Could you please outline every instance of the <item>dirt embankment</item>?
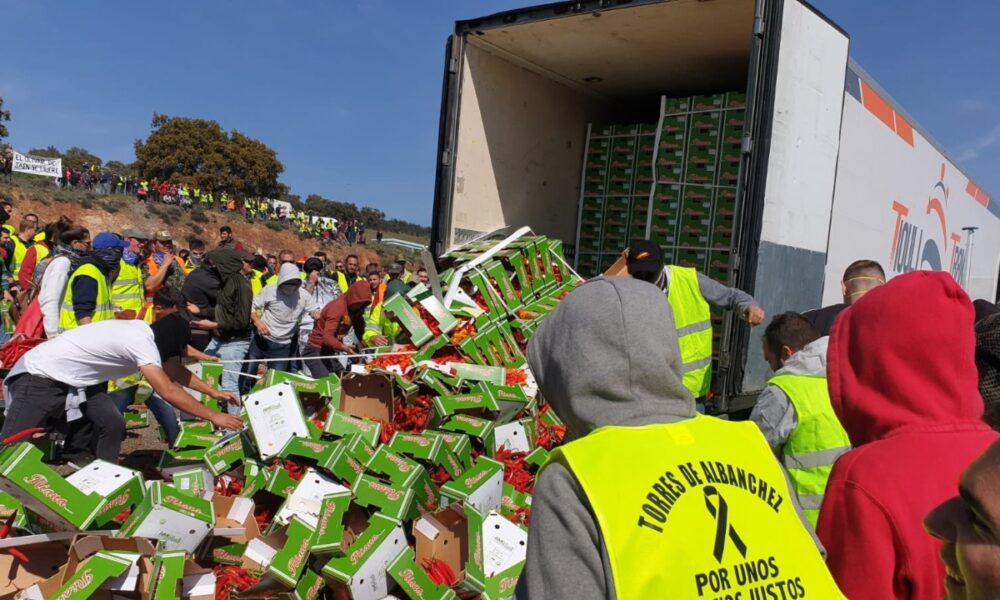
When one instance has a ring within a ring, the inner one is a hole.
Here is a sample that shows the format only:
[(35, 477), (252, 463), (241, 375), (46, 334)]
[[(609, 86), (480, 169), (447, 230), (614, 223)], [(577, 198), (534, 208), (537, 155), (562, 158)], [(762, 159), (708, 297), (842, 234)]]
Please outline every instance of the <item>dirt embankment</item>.
[(383, 262), (396, 256), (395, 250), (387, 249), (382, 256), (374, 249), (364, 246), (345, 246), (315, 239), (300, 239), (297, 232), (274, 223), (269, 224), (262, 222), (249, 223), (237, 214), (198, 210), (194, 211), (157, 203), (143, 203), (130, 196), (103, 196), (75, 191), (25, 187), (0, 183), (0, 197), (10, 198), (14, 205), (13, 227), (17, 227), (22, 215), (36, 212), (43, 224), (65, 216), (73, 220), (74, 224), (86, 227), (95, 235), (102, 231), (120, 232), (129, 227), (151, 232), (165, 229), (170, 231), (179, 247), (186, 247), (189, 240), (196, 238), (204, 241), (209, 249), (214, 248), (219, 242), (219, 226), (228, 225), (233, 229), (234, 235), (250, 251), (263, 254), (276, 254), (283, 249), (290, 249), (298, 256), (309, 256), (322, 248), (332, 260), (342, 259), (348, 254), (358, 254), (362, 266), (370, 262)]

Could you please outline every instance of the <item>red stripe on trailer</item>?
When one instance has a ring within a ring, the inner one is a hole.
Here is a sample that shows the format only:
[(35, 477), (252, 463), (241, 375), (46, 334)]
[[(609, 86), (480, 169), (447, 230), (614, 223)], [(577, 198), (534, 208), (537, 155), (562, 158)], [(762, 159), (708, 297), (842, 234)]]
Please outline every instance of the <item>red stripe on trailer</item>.
[(894, 111), (889, 103), (884, 100), (869, 84), (862, 79), (861, 84), (863, 104), (869, 111), (891, 129), (895, 131), (895, 126)]
[(911, 125), (897, 112), (895, 112), (896, 131), (899, 136), (911, 146), (915, 145), (914, 144), (913, 130)]
[(980, 204), (986, 208), (989, 204), (990, 197), (971, 180), (969, 179), (966, 190), (967, 194), (969, 195)]

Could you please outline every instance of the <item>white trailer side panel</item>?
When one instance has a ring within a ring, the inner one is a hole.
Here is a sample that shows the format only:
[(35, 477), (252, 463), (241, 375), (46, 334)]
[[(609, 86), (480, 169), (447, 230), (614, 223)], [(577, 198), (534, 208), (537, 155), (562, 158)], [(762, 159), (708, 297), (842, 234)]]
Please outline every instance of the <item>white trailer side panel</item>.
[[(857, 259), (873, 259), (881, 264), (889, 277), (917, 269), (943, 270), (951, 273), (973, 298), (995, 299), (1000, 251), (1000, 208), (943, 152), (915, 124), (863, 71), (852, 64), (847, 81), (838, 175), (828, 251), (824, 305), (841, 301), (839, 283), (845, 268)], [(971, 263), (965, 253), (970, 242), (966, 227), (979, 227), (972, 241)]]
[[(848, 59), (849, 40), (846, 34), (808, 6), (795, 0), (786, 0), (783, 4), (780, 39), (761, 232), (754, 283), (754, 297), (770, 316), (788, 310), (803, 310), (817, 306), (821, 297), (829, 221), (834, 190), (841, 118), (844, 76)], [(742, 389), (749, 393), (762, 389), (769, 373), (757, 335), (752, 333), (747, 353)]]

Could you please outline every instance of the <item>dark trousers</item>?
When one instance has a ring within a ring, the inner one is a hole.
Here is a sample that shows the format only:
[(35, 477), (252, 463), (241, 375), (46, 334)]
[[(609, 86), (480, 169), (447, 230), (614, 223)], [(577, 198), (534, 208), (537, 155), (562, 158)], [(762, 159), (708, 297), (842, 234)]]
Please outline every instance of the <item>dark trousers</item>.
[(316, 347), (307, 344), (302, 354), (303, 362), (311, 377), (319, 379), (326, 376), (332, 372), (340, 374), (341, 368), (340, 363), (333, 359), (314, 359), (310, 357), (323, 356), (323, 349)]
[[(290, 357), (292, 343), (282, 344), (275, 343), (255, 333), (251, 341), (247, 358), (250, 362), (244, 364), (243, 374), (256, 375), (259, 364), (258, 359), (286, 359)], [(277, 360), (264, 363), (268, 369), (287, 371), (289, 360)], [(256, 380), (252, 377), (243, 377), (240, 383), (240, 390), (243, 395), (248, 393)]]
[[(0, 438), (5, 438), (30, 428), (48, 425), (49, 421), (64, 417), (66, 397), (70, 388), (60, 382), (26, 373), (15, 378), (9, 384), (10, 397), (7, 401), (6, 414)], [(117, 462), (125, 432), (125, 420), (105, 391), (96, 386), (87, 392), (87, 401), (80, 407), (86, 425), (91, 427), (96, 437), (96, 448), (93, 452), (97, 458), (113, 463)], [(71, 432), (74, 426), (70, 423)]]

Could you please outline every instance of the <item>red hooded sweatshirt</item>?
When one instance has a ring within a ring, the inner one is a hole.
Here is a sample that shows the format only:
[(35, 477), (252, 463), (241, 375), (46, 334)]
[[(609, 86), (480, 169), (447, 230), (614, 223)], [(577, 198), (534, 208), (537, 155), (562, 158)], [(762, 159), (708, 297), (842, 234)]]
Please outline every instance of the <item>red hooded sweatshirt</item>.
[(828, 553), (828, 565), (842, 591), (851, 599), (913, 599), (940, 600), (944, 594), (944, 568), (938, 556), (940, 544), (923, 530), (922, 521), (928, 511), (956, 493), (960, 473), (998, 437), (980, 420), (985, 408), (977, 387), (978, 377), (974, 360), (974, 311), (970, 300), (949, 274), (934, 272), (915, 272), (897, 277), (865, 295), (835, 322), (828, 351), (828, 378), (832, 404), (855, 448), (839, 458), (832, 470), (816, 530)]

